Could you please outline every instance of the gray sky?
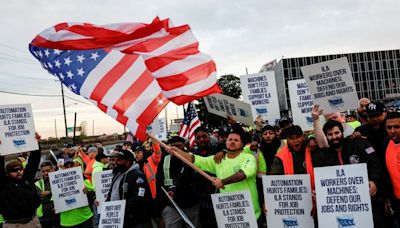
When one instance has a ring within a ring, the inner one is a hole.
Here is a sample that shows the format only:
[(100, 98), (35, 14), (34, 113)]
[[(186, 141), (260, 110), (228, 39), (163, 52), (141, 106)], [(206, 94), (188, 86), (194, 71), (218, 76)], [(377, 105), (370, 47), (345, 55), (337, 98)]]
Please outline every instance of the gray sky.
[[(397, 24), (400, 18), (400, 1), (392, 0), (373, 1), (369, 0), (337, 0), (333, 1), (317, 0), (296, 0), (224, 1), (195, 0), (189, 1), (137, 1), (71, 0), (67, 1), (53, 0), (14, 0), (12, 1), (3, 1), (0, 10), (0, 24), (3, 31), (0, 40), (0, 91), (21, 92), (26, 93), (60, 95), (60, 86), (53, 79), (28, 52), (28, 44), (39, 32), (60, 22), (87, 22), (97, 24), (105, 24), (123, 22), (140, 22), (149, 23), (157, 15), (162, 18), (169, 17), (175, 25), (189, 24), (200, 42), (200, 49), (213, 57), (217, 65), (218, 75), (228, 74), (243, 75), (247, 66), (249, 73), (256, 73), (265, 62), (283, 57), (290, 57), (390, 49), (399, 49), (400, 31)], [(64, 136), (62, 128), (64, 127), (60, 97), (29, 97), (0, 93), (0, 104), (25, 103), (32, 103), (34, 111), (36, 128), (44, 137), (55, 136), (54, 123), (57, 119), (58, 137)], [(92, 135), (92, 121), (95, 121), (95, 134), (104, 133), (122, 132), (123, 127), (93, 107), (84, 104), (74, 105), (75, 101), (67, 99), (68, 126), (72, 126), (73, 112), (78, 112), (78, 122), (88, 121), (89, 135)], [(176, 107), (169, 105), (169, 118), (176, 116)], [(85, 101), (70, 92), (65, 92), (71, 97)], [(181, 117), (181, 108), (177, 108)]]

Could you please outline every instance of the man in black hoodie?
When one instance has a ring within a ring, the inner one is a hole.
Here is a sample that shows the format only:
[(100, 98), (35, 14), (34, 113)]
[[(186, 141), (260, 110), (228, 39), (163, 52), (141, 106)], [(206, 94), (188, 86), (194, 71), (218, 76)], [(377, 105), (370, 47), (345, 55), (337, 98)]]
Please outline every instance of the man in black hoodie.
[(149, 206), (151, 198), (150, 190), (145, 176), (138, 164), (134, 163), (134, 156), (132, 152), (124, 149), (118, 152), (116, 163), (117, 165), (113, 170), (114, 175), (108, 196), (106, 201), (126, 200), (125, 216), (124, 221), (124, 227), (137, 228), (145, 227), (150, 223)]
[[(23, 169), (22, 164), (19, 160), (11, 160), (5, 167), (5, 157), (0, 155), (0, 214), (4, 215), (5, 222), (4, 227), (22, 227), (41, 227), (37, 216), (36, 215), (36, 210), (40, 204), (40, 196), (37, 194), (35, 186), (35, 175), (39, 165), (41, 152), (39, 147), (39, 150), (30, 152), (28, 163), (25, 170)], [(35, 138), (39, 141), (40, 137), (37, 133)]]
[(267, 170), (268, 174), (271, 170), (272, 164), (275, 157), (275, 155), (280, 147), (281, 143), (274, 130), (274, 126), (267, 125), (262, 128), (261, 133), (261, 137), (262, 139), (260, 145), (260, 149), (263, 154), (264, 158), (266, 162)]

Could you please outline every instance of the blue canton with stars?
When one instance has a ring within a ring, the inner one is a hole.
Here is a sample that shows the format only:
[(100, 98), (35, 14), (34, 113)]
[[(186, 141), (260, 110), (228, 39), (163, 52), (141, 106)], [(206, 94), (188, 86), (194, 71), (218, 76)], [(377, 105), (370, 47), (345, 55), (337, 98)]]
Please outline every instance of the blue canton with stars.
[(193, 119), (197, 117), (197, 114), (192, 103), (189, 103), (186, 111), (184, 116), (184, 120), (183, 122), (184, 124), (189, 126)]
[(77, 94), (80, 94), (80, 89), (89, 74), (101, 61), (108, 53), (103, 49), (79, 50), (63, 50), (44, 48), (31, 45), (29, 47), (30, 51), (40, 62), (43, 68), (44, 68), (51, 74), (59, 78), (65, 86), (66, 86), (72, 91)]

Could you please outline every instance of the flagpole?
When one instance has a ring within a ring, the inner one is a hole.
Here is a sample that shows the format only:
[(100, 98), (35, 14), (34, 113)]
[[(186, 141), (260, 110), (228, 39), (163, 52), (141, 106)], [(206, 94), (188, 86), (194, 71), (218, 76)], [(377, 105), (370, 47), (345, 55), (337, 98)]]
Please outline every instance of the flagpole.
[[(173, 156), (177, 157), (178, 158), (187, 165), (193, 169), (207, 179), (212, 182), (214, 182), (214, 179), (209, 175), (205, 172), (197, 167), (191, 162), (187, 160), (182, 156), (179, 154), (174, 152)], [(152, 134), (148, 134), (148, 136), (158, 143), (164, 148), (168, 150), (168, 149), (172, 148), (159, 140), (154, 136)], [(178, 149), (176, 149), (182, 152), (184, 152)]]

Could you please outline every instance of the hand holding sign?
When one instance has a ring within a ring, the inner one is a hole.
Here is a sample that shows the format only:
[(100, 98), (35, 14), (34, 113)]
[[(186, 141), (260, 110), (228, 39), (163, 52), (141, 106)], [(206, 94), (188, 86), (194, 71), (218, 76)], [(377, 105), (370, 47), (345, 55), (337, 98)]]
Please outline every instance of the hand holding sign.
[(371, 196), (374, 196), (376, 194), (377, 190), (377, 188), (374, 182), (373, 181), (369, 181), (369, 192)]
[(30, 104), (19, 104), (15, 105), (0, 105), (0, 138), (1, 142), (0, 147), (0, 155), (7, 155), (25, 152), (38, 150), (38, 142), (37, 142), (40, 138), (35, 138), (35, 129), (32, 109)]

